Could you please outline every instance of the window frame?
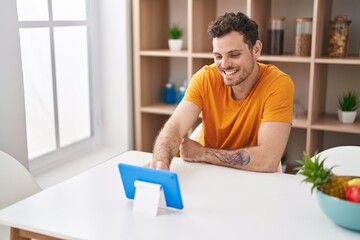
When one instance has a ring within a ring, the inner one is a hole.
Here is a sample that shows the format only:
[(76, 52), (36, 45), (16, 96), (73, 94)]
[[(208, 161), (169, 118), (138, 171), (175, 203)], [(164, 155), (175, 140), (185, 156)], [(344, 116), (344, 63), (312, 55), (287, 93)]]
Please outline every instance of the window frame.
[[(31, 172), (42, 171), (46, 168), (58, 163), (68, 161), (84, 154), (101, 146), (102, 133), (101, 124), (102, 126), (101, 105), (101, 96), (99, 78), (99, 69), (95, 66), (99, 66), (98, 59), (94, 56), (98, 56), (98, 47), (97, 20), (97, 16), (94, 5), (95, 5), (95, 0), (86, 0), (86, 19), (78, 21), (54, 21), (52, 18), (52, 11), (51, 0), (48, 0), (49, 21), (18, 21), (18, 29), (25, 28), (49, 28), (50, 36), (50, 45), (52, 73), (53, 94), (56, 142), (56, 149), (50, 152), (30, 160), (28, 161)], [(89, 137), (60, 148), (59, 133), (58, 111), (57, 102), (56, 82), (55, 61), (54, 38), (54, 27), (65, 27), (67, 26), (85, 26), (87, 30), (88, 58), (89, 95), (90, 115), (90, 122), (91, 132)]]

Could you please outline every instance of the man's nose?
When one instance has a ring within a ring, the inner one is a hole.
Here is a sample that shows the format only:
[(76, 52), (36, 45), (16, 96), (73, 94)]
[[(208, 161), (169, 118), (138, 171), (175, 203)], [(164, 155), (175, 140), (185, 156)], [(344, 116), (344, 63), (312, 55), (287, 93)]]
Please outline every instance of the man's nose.
[(225, 57), (223, 57), (221, 63), (221, 67), (226, 69), (227, 68), (230, 66), (231, 66), (231, 62), (229, 58)]

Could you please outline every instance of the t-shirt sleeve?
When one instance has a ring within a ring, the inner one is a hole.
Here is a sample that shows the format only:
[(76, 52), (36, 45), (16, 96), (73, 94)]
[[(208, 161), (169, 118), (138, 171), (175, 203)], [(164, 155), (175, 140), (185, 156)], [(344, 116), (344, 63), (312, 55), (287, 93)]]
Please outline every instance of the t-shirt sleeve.
[(204, 88), (204, 74), (201, 73), (201, 70), (196, 73), (195, 73), (191, 79), (187, 88), (183, 99), (191, 102), (195, 104), (202, 109), (203, 109), (203, 96), (202, 96), (204, 92), (202, 88)]
[(266, 102), (265, 100), (264, 112), (262, 122), (287, 122), (291, 123), (292, 121), (293, 112), (294, 88), (294, 84), (292, 80), (288, 75), (284, 74), (284, 75), (279, 76), (277, 80), (272, 83), (269, 87)]

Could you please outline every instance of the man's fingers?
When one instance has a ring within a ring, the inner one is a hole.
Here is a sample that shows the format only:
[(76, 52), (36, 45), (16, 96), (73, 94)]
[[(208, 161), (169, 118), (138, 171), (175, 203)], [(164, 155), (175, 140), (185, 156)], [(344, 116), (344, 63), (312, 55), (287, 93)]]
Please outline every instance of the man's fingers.
[(147, 167), (157, 169), (165, 170), (169, 170), (169, 166), (162, 161), (152, 161), (148, 163), (144, 166)]

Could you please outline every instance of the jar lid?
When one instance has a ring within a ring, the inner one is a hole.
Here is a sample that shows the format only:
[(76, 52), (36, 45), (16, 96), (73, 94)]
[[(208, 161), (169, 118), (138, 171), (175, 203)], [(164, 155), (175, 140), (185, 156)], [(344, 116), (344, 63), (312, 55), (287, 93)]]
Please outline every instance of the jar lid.
[(352, 21), (348, 19), (349, 18), (345, 15), (337, 15), (339, 16), (335, 16), (334, 19), (335, 20), (330, 20), (330, 23), (343, 23), (350, 24)]
[(313, 20), (313, 18), (309, 17), (298, 17), (297, 16), (296, 21), (301, 22), (301, 21), (308, 22), (312, 22)]

